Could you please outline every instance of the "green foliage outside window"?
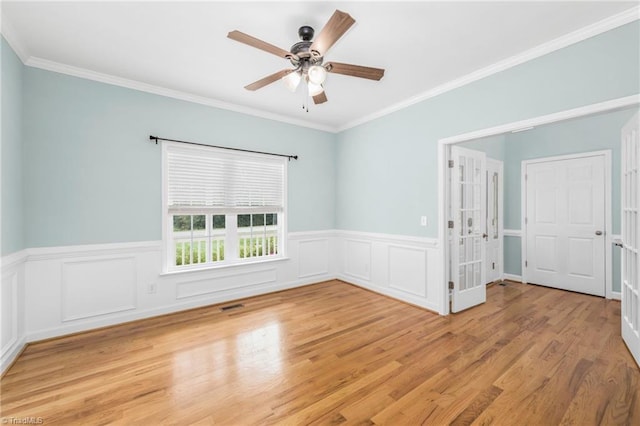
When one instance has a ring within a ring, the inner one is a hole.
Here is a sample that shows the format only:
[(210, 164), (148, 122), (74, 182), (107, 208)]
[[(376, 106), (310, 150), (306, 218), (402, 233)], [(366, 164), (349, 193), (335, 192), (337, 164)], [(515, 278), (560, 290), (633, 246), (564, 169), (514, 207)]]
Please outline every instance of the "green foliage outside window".
[[(211, 215), (208, 232), (205, 215), (173, 215), (173, 232), (181, 234), (182, 241), (175, 241), (175, 265), (178, 266), (220, 261), (225, 260), (224, 232), (226, 225), (226, 215)], [(238, 229), (251, 237), (241, 237), (238, 242), (238, 258), (247, 258), (278, 254), (278, 244), (277, 237), (273, 235), (264, 236), (264, 226), (277, 226), (277, 214), (245, 214), (237, 216), (237, 225)], [(207, 241), (210, 241), (210, 259), (207, 259)]]
[(237, 224), (238, 228), (249, 227), (254, 226), (252, 227), (264, 226), (268, 226), (277, 225), (277, 214), (245, 214), (243, 215), (238, 215)]
[(252, 257), (277, 254), (277, 237), (273, 236), (265, 239), (261, 238), (241, 238), (239, 248), (239, 257), (242, 258)]
[[(202, 263), (206, 262), (206, 241), (196, 241), (193, 245), (193, 251), (192, 248), (192, 243), (188, 242), (180, 243), (176, 243), (176, 265), (185, 265)], [(183, 261), (183, 253), (184, 255), (184, 264)]]

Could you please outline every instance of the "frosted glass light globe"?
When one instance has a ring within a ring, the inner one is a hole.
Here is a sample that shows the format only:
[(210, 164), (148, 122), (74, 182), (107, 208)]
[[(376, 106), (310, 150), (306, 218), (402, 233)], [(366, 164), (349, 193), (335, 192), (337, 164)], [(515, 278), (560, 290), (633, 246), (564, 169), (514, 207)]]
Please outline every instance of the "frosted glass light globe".
[(310, 81), (309, 80), (308, 87), (309, 96), (314, 96), (318, 95), (324, 91), (323, 87), (319, 84), (316, 84)]
[(326, 69), (321, 66), (315, 65), (310, 67), (308, 71), (308, 81), (317, 85), (321, 85), (325, 81), (327, 74)]
[(300, 82), (301, 78), (301, 76), (299, 72), (292, 72), (282, 77), (283, 84), (284, 83), (288, 90), (292, 91), (290, 92), (295, 92)]

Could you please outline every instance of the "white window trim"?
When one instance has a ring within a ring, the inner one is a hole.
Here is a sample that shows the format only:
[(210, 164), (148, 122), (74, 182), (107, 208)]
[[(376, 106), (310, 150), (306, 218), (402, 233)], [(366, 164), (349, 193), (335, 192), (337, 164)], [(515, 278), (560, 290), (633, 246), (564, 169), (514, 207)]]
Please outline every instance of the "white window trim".
[[(281, 260), (287, 260), (288, 249), (287, 245), (288, 199), (288, 168), (283, 158), (283, 178), (283, 211), (278, 214), (279, 231), (278, 236), (278, 254), (271, 256), (263, 256), (211, 263), (178, 266), (173, 265), (172, 258), (173, 251), (170, 246), (173, 223), (168, 219), (171, 215), (168, 211), (168, 184), (167, 173), (168, 163), (167, 152), (170, 147), (183, 147), (178, 142), (162, 141), (162, 164), (161, 176), (162, 182), (162, 264), (161, 275), (171, 275), (199, 271), (207, 271), (232, 267), (240, 267)], [(227, 155), (227, 151), (218, 148), (198, 147), (191, 147), (195, 150), (215, 150)], [(257, 158), (265, 158), (265, 154), (242, 153), (243, 156)], [(237, 248), (237, 237), (230, 248)]]

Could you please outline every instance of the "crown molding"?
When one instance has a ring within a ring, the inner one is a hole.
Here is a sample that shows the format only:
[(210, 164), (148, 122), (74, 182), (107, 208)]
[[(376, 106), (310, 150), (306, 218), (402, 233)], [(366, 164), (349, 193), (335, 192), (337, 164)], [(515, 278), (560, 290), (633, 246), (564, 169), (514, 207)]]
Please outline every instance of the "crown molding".
[(230, 103), (177, 90), (166, 88), (90, 70), (31, 56), (25, 63), (25, 65), (50, 71), (127, 88), (185, 101), (240, 113), (303, 127), (311, 128), (328, 132), (335, 133), (336, 129), (332, 127), (293, 118), (252, 108)]
[(24, 46), (19, 40), (16, 34), (15, 30), (8, 20), (2, 12), (2, 4), (0, 1), (0, 32), (4, 38), (16, 54), (19, 57), (23, 64), (26, 63), (30, 56), (28, 52)]
[(338, 133), (379, 118), (450, 91), (576, 43), (640, 19), (640, 5), (632, 8), (528, 50), (412, 97), (371, 114), (337, 127), (319, 124), (286, 116), (176, 90), (153, 85), (93, 71), (32, 56), (16, 36), (15, 30), (0, 11), (1, 33), (25, 65), (46, 70), (163, 96), (276, 121), (332, 133)]
[(448, 82), (374, 113), (340, 126), (337, 130), (341, 132), (408, 107), (415, 104), (461, 87), (505, 70), (579, 42), (640, 19), (640, 5), (632, 8), (547, 42), (459, 78)]

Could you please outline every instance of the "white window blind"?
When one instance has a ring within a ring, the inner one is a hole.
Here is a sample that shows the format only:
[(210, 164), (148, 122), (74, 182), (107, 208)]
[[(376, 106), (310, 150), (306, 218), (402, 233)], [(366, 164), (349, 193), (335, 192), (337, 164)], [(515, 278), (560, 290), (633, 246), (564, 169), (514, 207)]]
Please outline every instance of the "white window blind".
[(199, 212), (222, 213), (269, 213), (282, 212), (284, 208), (284, 175), (285, 159), (244, 153), (235, 154), (213, 148), (187, 147), (169, 145), (166, 152), (167, 194), (167, 205), (170, 213), (188, 213)]

